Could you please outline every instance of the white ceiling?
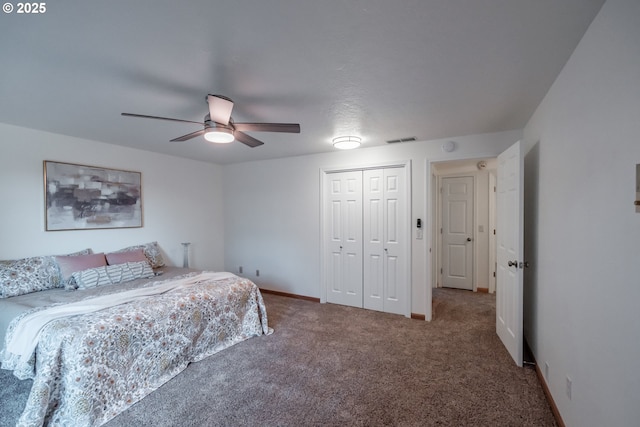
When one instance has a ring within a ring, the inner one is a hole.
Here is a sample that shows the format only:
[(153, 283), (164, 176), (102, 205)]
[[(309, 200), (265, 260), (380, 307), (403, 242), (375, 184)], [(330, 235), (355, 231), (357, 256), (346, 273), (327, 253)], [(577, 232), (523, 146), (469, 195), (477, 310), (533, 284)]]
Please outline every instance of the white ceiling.
[[(425, 140), (523, 128), (605, 0), (283, 0), (95, 1), (78, 0), (47, 2), (44, 15), (0, 14), (0, 122), (221, 164), (332, 151), (331, 138), (342, 135), (361, 135), (364, 147), (386, 144), (385, 140), (409, 137)], [(126, 112), (201, 121), (207, 111), (206, 94), (223, 94), (236, 101), (232, 116), (238, 122), (300, 122), (302, 134), (251, 133), (266, 144), (253, 149), (242, 144), (214, 145), (200, 137), (180, 144), (168, 140), (199, 129), (196, 125), (121, 117)]]

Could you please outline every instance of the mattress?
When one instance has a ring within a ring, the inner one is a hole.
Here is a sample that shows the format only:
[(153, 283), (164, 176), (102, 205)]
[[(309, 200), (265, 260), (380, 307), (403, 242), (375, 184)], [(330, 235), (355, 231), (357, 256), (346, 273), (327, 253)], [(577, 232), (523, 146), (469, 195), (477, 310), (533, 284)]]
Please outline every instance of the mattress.
[[(9, 298), (0, 302), (4, 337), (0, 358), (3, 369), (11, 369), (19, 379), (32, 378), (33, 384), (28, 400), (17, 426), (58, 425), (99, 426), (120, 413), (180, 373), (188, 365), (249, 338), (269, 333), (266, 309), (259, 290), (252, 281), (227, 273), (204, 273), (192, 270), (166, 268), (160, 278), (143, 279), (81, 291), (51, 290)], [(126, 302), (89, 312), (60, 317), (43, 324), (32, 349), (22, 354), (10, 351), (21, 334), (17, 333), (27, 320), (51, 312), (62, 312), (71, 307), (91, 306), (95, 301), (119, 299), (123, 294), (154, 293), (158, 288), (169, 289), (157, 295), (137, 297)]]
[(0, 299), (0, 349), (4, 346), (6, 330), (13, 319), (22, 313), (38, 307), (48, 306), (54, 304), (75, 302), (85, 298), (119, 292), (140, 287), (161, 280), (165, 280), (180, 277), (199, 270), (174, 267), (164, 267), (156, 271), (156, 276), (152, 279), (139, 279), (110, 286), (78, 291), (70, 291), (60, 288), (31, 293), (4, 299)]

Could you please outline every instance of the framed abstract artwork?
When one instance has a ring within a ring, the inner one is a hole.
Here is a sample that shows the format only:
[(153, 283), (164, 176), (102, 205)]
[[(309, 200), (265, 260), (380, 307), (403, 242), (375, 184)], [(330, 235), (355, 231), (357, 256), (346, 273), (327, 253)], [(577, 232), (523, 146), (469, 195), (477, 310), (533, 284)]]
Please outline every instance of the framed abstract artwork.
[(44, 160), (45, 216), (45, 231), (93, 229), (127, 228), (142, 227), (142, 204), (141, 173), (100, 167), (57, 162)]

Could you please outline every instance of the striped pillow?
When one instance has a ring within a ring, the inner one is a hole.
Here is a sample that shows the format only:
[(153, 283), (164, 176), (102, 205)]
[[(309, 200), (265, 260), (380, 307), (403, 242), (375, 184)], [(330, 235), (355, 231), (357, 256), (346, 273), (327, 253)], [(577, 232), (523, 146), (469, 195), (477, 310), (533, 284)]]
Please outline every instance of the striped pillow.
[(73, 273), (72, 278), (78, 289), (87, 289), (129, 281), (140, 278), (148, 278), (154, 276), (153, 270), (147, 261), (142, 261), (138, 262), (129, 262), (121, 264), (111, 265), (89, 269), (82, 271)]

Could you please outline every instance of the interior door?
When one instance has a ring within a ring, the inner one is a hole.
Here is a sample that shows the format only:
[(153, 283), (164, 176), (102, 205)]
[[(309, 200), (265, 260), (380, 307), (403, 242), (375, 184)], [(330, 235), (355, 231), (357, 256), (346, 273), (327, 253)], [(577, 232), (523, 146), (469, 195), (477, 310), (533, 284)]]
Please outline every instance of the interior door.
[(328, 192), (325, 218), (328, 235), (327, 245), (329, 252), (329, 270), (327, 288), (327, 302), (358, 307), (362, 307), (362, 285), (363, 281), (362, 270), (362, 171), (353, 171), (327, 174), (326, 191)]
[(364, 201), (364, 308), (398, 314), (407, 315), (408, 294), (407, 259), (406, 241), (408, 232), (406, 203), (407, 191), (405, 168), (383, 168), (385, 169), (367, 170), (363, 171)]
[(524, 202), (523, 193), (524, 181), (523, 158), (519, 141), (498, 156), (497, 183), (497, 271), (496, 294), (496, 332), (518, 366), (522, 366), (523, 360), (523, 269), (525, 265), (523, 258), (523, 206)]
[(442, 179), (442, 269), (442, 287), (473, 290), (473, 215), (474, 193), (474, 180), (472, 176), (466, 177), (446, 177)]

